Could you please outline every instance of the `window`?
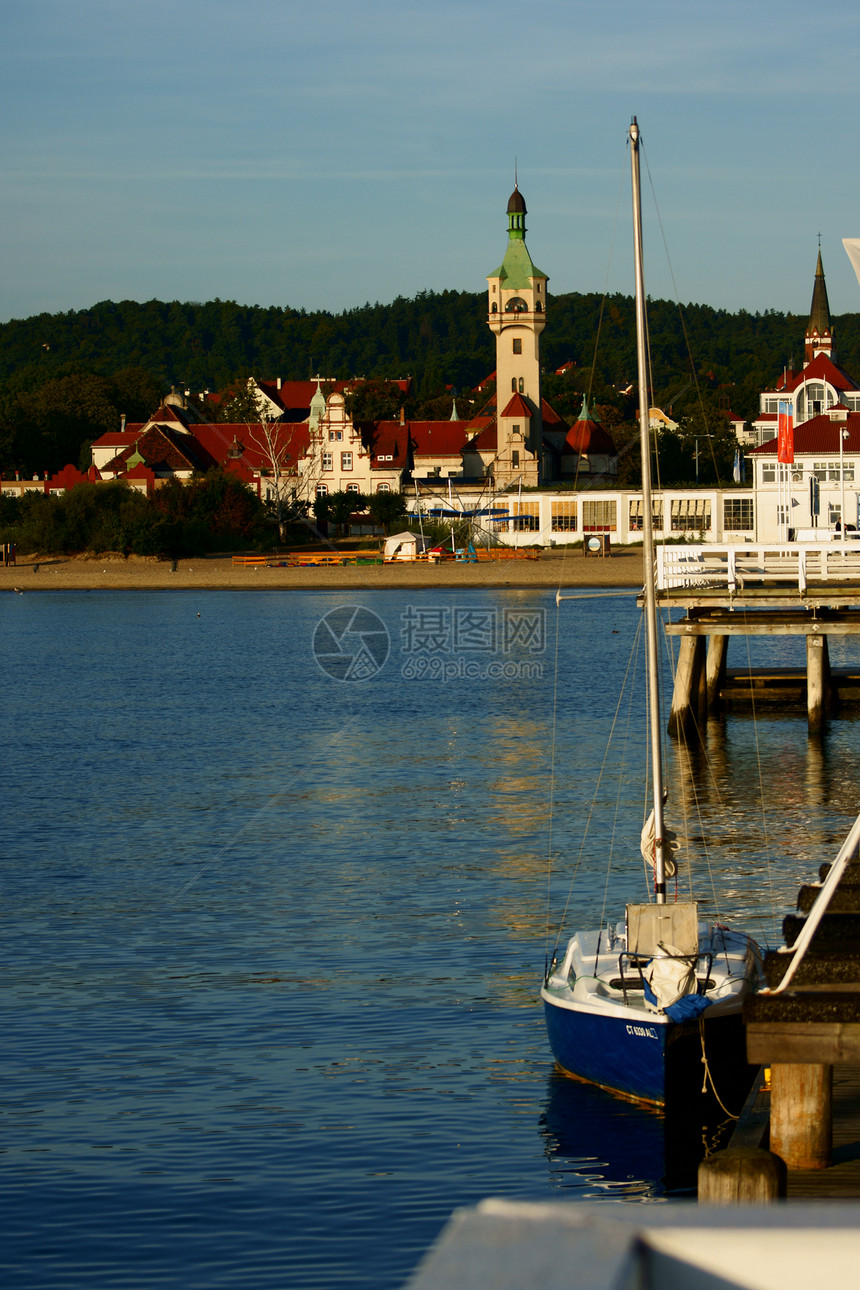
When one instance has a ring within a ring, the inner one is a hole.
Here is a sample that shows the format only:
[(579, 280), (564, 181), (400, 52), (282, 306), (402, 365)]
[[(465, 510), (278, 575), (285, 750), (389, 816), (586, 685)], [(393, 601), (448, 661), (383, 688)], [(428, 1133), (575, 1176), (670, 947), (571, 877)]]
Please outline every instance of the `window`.
[(492, 306), (492, 310), (493, 314), (498, 312), (498, 307), (496, 302), (493, 302)]
[(518, 468), (520, 463), (520, 455), (519, 450), (512, 450), (512, 459), (511, 463), (513, 468)]
[(359, 485), (352, 483), (354, 484), (348, 484), (346, 491), (349, 493), (360, 493)]
[(328, 486), (325, 484), (318, 484), (316, 488), (316, 495), (318, 498), (327, 496), (328, 492)]
[(346, 451), (341, 453), (341, 471), (351, 471), (353, 467), (353, 455), (351, 451), (349, 452)]
[(323, 452), (322, 457), (322, 469), (326, 471), (333, 469), (333, 454), (330, 452)]
[(511, 528), (513, 532), (537, 532), (540, 527), (540, 503), (536, 501), (526, 501), (518, 500), (512, 502), (511, 511), (512, 515)]
[(525, 300), (519, 297), (514, 297), (505, 305), (505, 312), (528, 312), (528, 306)]
[[(643, 502), (641, 498), (630, 500), (628, 524), (630, 532), (642, 532), (644, 515)], [(662, 499), (652, 499), (652, 526), (656, 529), (662, 530), (663, 520)]]
[(776, 482), (776, 462), (766, 461), (762, 463), (761, 484), (772, 483)]
[(535, 307), (535, 312), (542, 312), (542, 305), (540, 301), (537, 301)]
[(344, 433), (340, 430), (336, 431), (331, 429), (329, 432), (329, 441), (341, 441)]
[(676, 499), (671, 502), (671, 528), (673, 532), (703, 532), (711, 527), (711, 503), (709, 498), (697, 498)]
[(577, 530), (577, 502), (570, 500), (553, 501), (551, 507), (551, 529), (555, 532), (568, 532)]
[(754, 527), (753, 498), (727, 498), (724, 502), (724, 516), (723, 529), (728, 532), (752, 532)]
[(514, 338), (513, 341), (513, 354), (522, 354), (522, 338)]
[(833, 461), (817, 461), (813, 463), (812, 470), (813, 474), (822, 482), (829, 480), (838, 482), (840, 477), (840, 464), (838, 460)]
[(377, 493), (390, 493), (391, 489), (389, 483), (379, 483), (376, 488)]
[(511, 386), (512, 392), (516, 393), (516, 389), (517, 387), (516, 382), (516, 378), (514, 377), (511, 382)]
[(519, 378), (518, 385), (518, 393), (524, 393), (524, 378)]

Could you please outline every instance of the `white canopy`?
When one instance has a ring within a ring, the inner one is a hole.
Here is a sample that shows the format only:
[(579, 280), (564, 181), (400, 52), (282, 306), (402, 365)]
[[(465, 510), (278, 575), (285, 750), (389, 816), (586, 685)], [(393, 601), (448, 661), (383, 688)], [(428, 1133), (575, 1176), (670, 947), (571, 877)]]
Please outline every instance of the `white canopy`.
[(389, 536), (384, 542), (384, 559), (390, 560), (402, 557), (413, 557), (419, 553), (427, 550), (430, 544), (428, 539), (409, 531), (405, 531)]

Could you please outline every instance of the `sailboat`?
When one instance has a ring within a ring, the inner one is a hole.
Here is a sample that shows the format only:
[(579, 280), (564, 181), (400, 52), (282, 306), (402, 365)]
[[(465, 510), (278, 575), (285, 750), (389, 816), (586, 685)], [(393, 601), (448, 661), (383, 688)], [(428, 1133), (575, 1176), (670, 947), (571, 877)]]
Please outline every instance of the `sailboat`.
[(702, 1064), (716, 1091), (735, 1075), (741, 1088), (747, 1071), (742, 1010), (745, 997), (759, 984), (761, 959), (757, 944), (748, 935), (700, 919), (696, 900), (667, 901), (667, 877), (674, 875), (673, 836), (665, 825), (659, 675), (659, 651), (651, 493), (645, 304), (639, 159), (640, 133), (635, 116), (629, 130), (632, 180), (639, 414), (643, 480), (644, 605), (647, 648), (648, 721), (653, 807), (642, 831), (641, 851), (653, 868), (653, 903), (626, 904), (622, 921), (596, 930), (577, 931), (568, 942), (563, 956), (549, 963), (541, 992), (551, 1048), (558, 1066), (567, 1073), (644, 1103), (666, 1106), (702, 1085)]

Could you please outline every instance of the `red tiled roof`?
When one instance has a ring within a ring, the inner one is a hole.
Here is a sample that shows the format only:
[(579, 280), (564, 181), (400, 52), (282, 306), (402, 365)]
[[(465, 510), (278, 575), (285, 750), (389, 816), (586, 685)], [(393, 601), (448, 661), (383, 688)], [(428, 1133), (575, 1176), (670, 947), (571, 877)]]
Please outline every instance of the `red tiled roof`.
[(504, 418), (519, 417), (531, 418), (533, 414), (522, 395), (518, 393), (513, 395), (500, 415)]
[(541, 399), (541, 411), (544, 428), (553, 427), (564, 428), (566, 424), (564, 421), (544, 398)]
[(124, 432), (107, 432), (94, 441), (93, 446), (112, 447), (121, 448), (133, 443), (143, 427), (139, 424), (126, 429)]
[(858, 386), (852, 378), (833, 362), (831, 358), (821, 351), (810, 363), (799, 372), (793, 372), (790, 368), (773, 388), (777, 390), (781, 390), (789, 393), (793, 392), (805, 381), (811, 379), (825, 380), (836, 389), (858, 390)]
[(498, 434), (495, 419), (488, 419), (488, 424), (482, 428), (466, 446), (469, 449), (484, 451), (495, 451), (498, 446)]
[(615, 448), (612, 438), (602, 425), (590, 419), (583, 420), (579, 419), (569, 430), (565, 440), (565, 445), (575, 452), (581, 454), (588, 453), (606, 455), (615, 455)]
[[(380, 421), (361, 425), (360, 429), (363, 447), (371, 456), (371, 469), (404, 469), (408, 466), (410, 441), (408, 424), (397, 421)], [(380, 461), (380, 457), (391, 457), (391, 461)]]
[[(860, 412), (849, 412), (846, 420), (833, 421), (827, 414), (822, 414), (794, 427), (794, 456), (810, 454), (833, 456), (839, 454), (841, 431), (848, 430), (848, 437), (842, 441), (843, 453), (860, 454)], [(776, 455), (778, 442), (775, 438), (759, 446), (748, 450), (747, 455)]]
[[(249, 468), (258, 470), (272, 464), (258, 425), (251, 423), (212, 423), (194, 427), (194, 436), (210, 456), (214, 462), (223, 465), (232, 460), (242, 460)], [(305, 423), (279, 422), (271, 425), (275, 449), (279, 456), (283, 453), (283, 466), (288, 468), (306, 454), (309, 444), (309, 428)], [(239, 458), (231, 457), (231, 451), (237, 443), (243, 450)]]
[(413, 443), (413, 450), (416, 456), (444, 455), (459, 456), (466, 444), (469, 437), (468, 428), (470, 423), (463, 420), (449, 421), (426, 421), (420, 422), (412, 421), (408, 423)]

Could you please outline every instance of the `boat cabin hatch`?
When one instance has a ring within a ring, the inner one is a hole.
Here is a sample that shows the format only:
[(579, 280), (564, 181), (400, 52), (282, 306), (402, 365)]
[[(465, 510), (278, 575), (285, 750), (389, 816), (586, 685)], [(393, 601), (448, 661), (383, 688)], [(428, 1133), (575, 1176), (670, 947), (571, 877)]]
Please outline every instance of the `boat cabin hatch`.
[(626, 909), (627, 950), (629, 955), (650, 958), (662, 952), (681, 957), (696, 957), (699, 952), (698, 903), (690, 901), (664, 905), (650, 904), (627, 904)]

